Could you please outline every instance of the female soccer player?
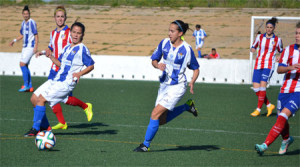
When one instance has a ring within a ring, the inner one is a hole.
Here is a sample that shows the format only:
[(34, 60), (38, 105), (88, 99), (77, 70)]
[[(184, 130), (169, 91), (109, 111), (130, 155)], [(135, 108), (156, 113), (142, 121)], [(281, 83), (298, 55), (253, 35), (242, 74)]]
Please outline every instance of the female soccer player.
[(33, 92), (33, 90), (30, 71), (28, 67), (30, 60), (34, 53), (36, 53), (38, 48), (38, 34), (36, 22), (32, 19), (30, 17), (30, 11), (28, 7), (29, 6), (25, 6), (22, 11), (22, 14), (24, 19), (21, 25), (20, 34), (17, 38), (10, 42), (10, 46), (13, 46), (16, 41), (23, 39), (23, 47), (20, 62), (20, 67), (22, 72), (24, 84), (19, 91), (20, 92), (26, 92), (28, 91)]
[[(88, 49), (82, 42), (84, 36), (85, 28), (83, 24), (79, 22), (75, 22), (71, 27), (71, 31), (72, 43), (67, 45), (63, 50), (62, 53), (58, 59), (51, 55), (47, 55), (50, 59), (56, 66), (60, 67), (54, 79), (52, 80), (48, 80), (37, 89), (34, 93), (31, 98), (34, 109), (34, 116), (33, 120), (34, 122), (32, 128), (23, 136), (27, 137), (32, 136), (36, 136), (39, 130), (46, 129), (50, 126), (46, 116), (46, 109), (45, 104), (47, 101), (51, 108), (59, 102), (67, 102), (69, 94), (75, 87), (81, 76), (88, 73), (94, 69), (94, 62), (90, 55), (90, 53)], [(81, 71), (84, 65), (86, 68)]]
[(277, 22), (277, 19), (273, 17), (273, 18), (267, 21), (266, 24), (266, 33), (257, 35), (256, 39), (253, 44), (251, 50), (252, 53), (256, 52), (256, 48), (259, 47), (254, 68), (253, 79), (253, 89), (256, 94), (258, 97), (258, 102), (257, 107), (254, 112), (250, 113), (254, 117), (260, 115), (261, 109), (264, 102), (267, 106), (267, 117), (271, 115), (273, 110), (275, 107), (274, 105), (270, 103), (266, 95), (266, 89), (269, 77), (271, 76), (272, 72), (272, 68), (275, 64), (276, 54), (276, 50), (277, 50), (281, 53), (283, 49), (282, 46), (282, 42), (280, 38), (274, 34), (275, 27)]
[[(64, 47), (69, 44), (73, 42), (72, 41), (70, 33), (70, 28), (66, 25), (65, 24), (67, 18), (67, 14), (65, 9), (63, 6), (59, 6), (55, 9), (54, 14), (54, 19), (56, 23), (56, 29), (51, 32), (50, 35), (50, 42), (48, 48), (47, 48), (45, 53), (43, 52), (38, 52), (37, 54), (38, 56), (44, 54), (48, 56), (52, 55), (53, 54), (56, 59), (58, 59), (62, 52)], [(91, 121), (93, 115), (92, 108), (92, 104), (88, 103), (85, 103), (75, 97), (71, 93), (68, 99), (65, 103), (69, 105), (78, 106), (80, 106), (85, 112), (87, 116), (88, 121)], [(67, 124), (65, 121), (62, 111), (61, 105), (58, 103), (52, 107), (52, 109), (55, 114), (57, 118), (59, 123), (51, 128), (54, 129), (67, 129)], [(48, 75), (48, 80), (53, 80), (55, 77), (60, 67), (56, 66), (55, 63), (52, 63), (49, 76)], [(33, 95), (33, 100), (37, 98)]]
[(196, 45), (196, 49), (198, 52), (198, 57), (201, 58), (202, 58), (201, 52), (201, 48), (203, 47), (204, 42), (204, 38), (207, 37), (206, 33), (202, 28), (201, 30), (201, 25), (197, 24), (195, 27), (196, 29), (193, 34), (194, 39), (195, 37)]
[(283, 139), (281, 146), (279, 150), (279, 154), (285, 154), (288, 148), (294, 141), (293, 137), (289, 135), (289, 128), (288, 119), (298, 111), (300, 107), (300, 22), (298, 22), (296, 26), (296, 44), (291, 45), (286, 47), (280, 58), (279, 65), (277, 72), (280, 74), (285, 73), (283, 85), (282, 86), (278, 98), (278, 115), (277, 120), (275, 124), (270, 131), (264, 143), (260, 145), (258, 144), (255, 145), (255, 148), (261, 156), (267, 148), (272, 144), (279, 135), (281, 135)]
[[(167, 123), (185, 111), (189, 111), (195, 116), (197, 116), (197, 109), (195, 108), (194, 101), (190, 99), (184, 104), (180, 106), (176, 107), (175, 106), (180, 99), (184, 96), (186, 89), (187, 82), (186, 77), (184, 73), (187, 67), (193, 71), (193, 75), (192, 79), (189, 84), (191, 93), (194, 94), (194, 84), (199, 74), (199, 65), (197, 61), (193, 51), (190, 45), (181, 39), (189, 28), (189, 25), (180, 20), (176, 20), (170, 24), (169, 29), (169, 38), (163, 39), (158, 46), (151, 57), (152, 61), (152, 66), (164, 72), (160, 78), (160, 87), (158, 91), (158, 95), (156, 101), (155, 107), (152, 112), (150, 120), (146, 133), (144, 142), (138, 147), (133, 151), (140, 152), (145, 152), (149, 150), (150, 144), (155, 135), (158, 130), (159, 126)], [(162, 62), (159, 61), (163, 58)]]

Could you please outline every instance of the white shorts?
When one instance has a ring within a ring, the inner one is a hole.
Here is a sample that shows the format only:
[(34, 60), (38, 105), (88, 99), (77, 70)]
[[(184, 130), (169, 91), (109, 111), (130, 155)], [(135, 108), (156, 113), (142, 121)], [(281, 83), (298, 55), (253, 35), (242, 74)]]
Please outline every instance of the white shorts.
[(202, 47), (204, 43), (204, 41), (201, 41), (200, 44), (196, 45), (196, 49), (201, 48), (202, 48)]
[(37, 97), (40, 95), (41, 95), (46, 99), (50, 106), (51, 107), (60, 102), (62, 102), (66, 103), (68, 99), (69, 95), (69, 94), (74, 88), (74, 86), (70, 86), (65, 82), (59, 82), (51, 80), (48, 80), (42, 84), (34, 93)]
[(185, 82), (175, 85), (171, 85), (163, 84), (165, 83), (160, 84), (160, 88), (159, 88), (155, 106), (156, 106), (159, 104), (171, 111), (181, 99), (184, 95), (186, 91), (186, 87), (187, 83)]
[(20, 62), (22, 62), (26, 64), (29, 64), (30, 60), (34, 53), (33, 52), (34, 49), (32, 48), (23, 48), (22, 50), (21, 59), (20, 57)]

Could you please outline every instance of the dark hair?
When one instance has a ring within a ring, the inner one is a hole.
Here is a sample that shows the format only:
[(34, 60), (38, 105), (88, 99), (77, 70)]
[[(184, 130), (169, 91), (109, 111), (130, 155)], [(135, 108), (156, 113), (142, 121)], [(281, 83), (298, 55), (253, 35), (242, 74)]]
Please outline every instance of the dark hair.
[(189, 28), (189, 25), (188, 24), (183, 22), (184, 21), (178, 20), (173, 21), (171, 24), (174, 24), (178, 26), (178, 30), (179, 32), (183, 32), (183, 36)]
[(276, 17), (272, 17), (271, 19), (266, 22), (266, 26), (268, 24), (272, 24), (275, 28), (276, 24), (277, 22), (278, 24), (278, 19)]
[(202, 25), (197, 24), (195, 27), (195, 28), (199, 28), (200, 30), (201, 26)]
[(74, 22), (71, 27), (71, 32), (74, 26), (76, 26), (80, 27), (82, 31), (82, 35), (80, 41), (82, 41), (84, 36), (85, 30), (85, 26), (80, 22)]
[(212, 48), (212, 51), (216, 51), (216, 49), (214, 48)]
[(300, 21), (296, 24), (296, 28), (300, 28)]
[(257, 34), (261, 34), (261, 31), (258, 31)]
[(29, 15), (30, 13), (30, 11), (28, 5), (25, 5), (22, 11), (23, 14), (24, 11), (28, 11)]

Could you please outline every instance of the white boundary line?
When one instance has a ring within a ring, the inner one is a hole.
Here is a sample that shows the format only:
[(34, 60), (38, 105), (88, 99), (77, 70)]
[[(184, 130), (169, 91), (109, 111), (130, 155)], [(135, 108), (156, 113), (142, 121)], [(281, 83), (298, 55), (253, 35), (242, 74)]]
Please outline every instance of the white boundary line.
[[(236, 131), (216, 130), (208, 129), (204, 129), (186, 128), (181, 128), (173, 127), (161, 126), (158, 128), (162, 129), (171, 130), (188, 131), (200, 132), (209, 133), (223, 133), (232, 134), (249, 135), (255, 135), (266, 136), (269, 134), (263, 133), (248, 132)], [(121, 127), (136, 128), (147, 128), (147, 126), (141, 125), (132, 125), (114, 124), (109, 124), (109, 126)], [(0, 118), (0, 121), (19, 121), (28, 122), (33, 120), (10, 119), (6, 119)], [(67, 122), (70, 124), (82, 124), (87, 123), (87, 122)], [(295, 138), (300, 138), (300, 136), (292, 136)], [(89, 122), (91, 124), (94, 122)], [(0, 134), (1, 136), (1, 132)]]

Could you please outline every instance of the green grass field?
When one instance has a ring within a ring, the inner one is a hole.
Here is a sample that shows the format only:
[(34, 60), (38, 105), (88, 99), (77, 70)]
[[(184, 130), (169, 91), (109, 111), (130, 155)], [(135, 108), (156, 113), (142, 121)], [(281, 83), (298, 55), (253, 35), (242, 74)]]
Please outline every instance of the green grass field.
[[(287, 155), (279, 156), (278, 152), (281, 141), (281, 136), (276, 140), (262, 157), (257, 155), (253, 145), (257, 143), (262, 143), (276, 120), (275, 112), (269, 118), (265, 116), (266, 108), (262, 110), (262, 115), (256, 118), (251, 117), (250, 113), (256, 108), (257, 98), (248, 85), (198, 84), (194, 87), (196, 94), (192, 95), (188, 92), (179, 104), (184, 103), (187, 99), (192, 98), (196, 101), (196, 106), (200, 112), (197, 118), (187, 112), (181, 115), (168, 124), (161, 126), (151, 145), (151, 152), (145, 153), (138, 153), (131, 151), (143, 141), (144, 136), (155, 101), (159, 84), (158, 82), (99, 80), (81, 79), (73, 94), (82, 100), (93, 104), (94, 117), (92, 121), (88, 123), (84, 113), (80, 108), (63, 105), (63, 113), (69, 126), (69, 130), (54, 130), (57, 140), (55, 148), (51, 151), (38, 151), (34, 143), (34, 138), (24, 138), (23, 134), (32, 127), (33, 111), (30, 101), (31, 93), (21, 93), (17, 92), (22, 82), (22, 77), (0, 76), (0, 85), (1, 101), (0, 134), (1, 166), (140, 166), (277, 166), (300, 166), (300, 145), (299, 114), (290, 119), (290, 134), (295, 137), (294, 144), (290, 147)], [(273, 86), (266, 91), (270, 101), (276, 104), (279, 87)], [(58, 121), (48, 106), (47, 115), (51, 125), (55, 125)], [(34, 88), (43, 83), (47, 78), (33, 77)]]

